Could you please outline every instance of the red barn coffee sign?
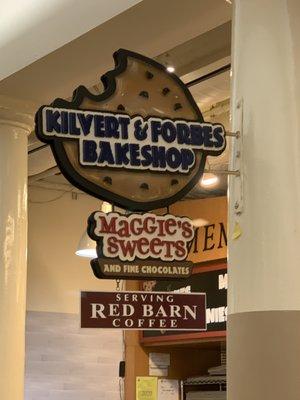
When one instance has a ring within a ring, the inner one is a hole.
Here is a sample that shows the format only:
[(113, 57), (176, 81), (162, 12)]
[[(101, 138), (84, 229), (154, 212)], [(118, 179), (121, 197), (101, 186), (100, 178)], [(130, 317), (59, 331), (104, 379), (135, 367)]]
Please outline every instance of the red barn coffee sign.
[(187, 87), (175, 74), (167, 72), (165, 66), (142, 55), (122, 49), (114, 53), (115, 69), (105, 74), (102, 78), (104, 93), (94, 94), (81, 85), (75, 90), (72, 100), (56, 99), (52, 104), (41, 106), (36, 115), (36, 134), (41, 141), (49, 143), (61, 172), (72, 184), (88, 194), (132, 211), (148, 211), (170, 205), (184, 197), (201, 178), (203, 173), (207, 156), (218, 156), (224, 151), (226, 144), (224, 127), (219, 123), (214, 124), (203, 120), (201, 112)]
[(97, 242), (97, 249), (98, 259), (93, 260), (91, 264), (95, 274), (99, 278), (119, 277), (137, 279), (142, 279), (146, 277), (155, 279), (166, 278), (184, 278), (191, 275), (192, 263), (186, 261), (190, 244), (194, 237), (194, 230), (191, 219), (169, 215), (158, 216), (152, 213), (123, 215), (113, 212), (112, 213), (94, 212), (88, 220), (88, 235)]
[(168, 292), (81, 292), (81, 328), (88, 328), (128, 329), (149, 330), (189, 330), (206, 331), (206, 295), (202, 293), (188, 294), (176, 294)]

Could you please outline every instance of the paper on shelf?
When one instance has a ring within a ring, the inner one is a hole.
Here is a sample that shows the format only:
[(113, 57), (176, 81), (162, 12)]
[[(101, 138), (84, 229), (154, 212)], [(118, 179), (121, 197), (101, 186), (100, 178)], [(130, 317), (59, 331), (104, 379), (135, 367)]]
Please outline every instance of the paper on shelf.
[(149, 367), (155, 366), (154, 367), (160, 366), (161, 367), (166, 367), (170, 366), (170, 354), (168, 353), (150, 353), (149, 356)]
[(179, 384), (178, 380), (164, 379), (159, 379), (158, 382), (158, 400), (179, 400)]
[(136, 377), (136, 400), (157, 400), (157, 395), (158, 381), (156, 377)]

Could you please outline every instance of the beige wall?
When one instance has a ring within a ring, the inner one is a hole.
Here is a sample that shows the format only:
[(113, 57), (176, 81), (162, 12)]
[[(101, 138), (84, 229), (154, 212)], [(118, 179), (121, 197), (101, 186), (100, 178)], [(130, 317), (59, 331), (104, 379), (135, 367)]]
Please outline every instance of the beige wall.
[(115, 290), (115, 281), (99, 280), (95, 278), (89, 265), (89, 259), (76, 256), (75, 252), (80, 238), (86, 226), (86, 222), (90, 213), (100, 208), (101, 202), (87, 195), (78, 195), (77, 200), (72, 199), (71, 193), (67, 193), (55, 201), (45, 202), (61, 196), (62, 192), (31, 187), (29, 191), (29, 234), (28, 257), (27, 304), (27, 310), (34, 311), (44, 311), (68, 313), (79, 313), (80, 290)]
[(29, 237), (28, 260), (26, 337), (25, 400), (73, 400), (86, 399), (93, 400), (102, 399), (116, 400), (120, 399), (118, 379), (119, 362), (122, 358), (122, 332), (97, 329), (81, 329), (79, 311), (80, 290), (113, 290), (116, 282), (95, 279), (89, 264), (89, 259), (79, 257), (74, 254), (81, 236), (86, 226), (86, 221), (90, 213), (100, 207), (100, 202), (86, 195), (79, 195), (76, 201), (69, 192), (62, 196), (62, 192), (29, 188)]
[(122, 357), (122, 335), (120, 331), (93, 329), (80, 329), (79, 316), (74, 314), (28, 311), (26, 321), (25, 400), (120, 400), (118, 374), (119, 362)]

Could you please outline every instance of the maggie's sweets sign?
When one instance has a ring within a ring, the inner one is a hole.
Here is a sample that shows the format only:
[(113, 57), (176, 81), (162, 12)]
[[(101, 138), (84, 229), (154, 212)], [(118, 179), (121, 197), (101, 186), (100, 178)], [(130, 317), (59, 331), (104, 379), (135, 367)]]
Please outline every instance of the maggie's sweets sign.
[(146, 277), (154, 279), (187, 278), (191, 273), (193, 263), (186, 261), (190, 243), (194, 237), (194, 230), (191, 220), (185, 217), (177, 217), (170, 215), (159, 216), (152, 213), (123, 215), (113, 212), (108, 214), (101, 212), (94, 212), (90, 217), (88, 223), (88, 235), (97, 242), (97, 249), (98, 259), (92, 260), (91, 264), (95, 275), (99, 278), (117, 277), (121, 278), (142, 279)]
[(168, 206), (186, 195), (201, 178), (207, 155), (215, 156), (222, 153), (226, 144), (224, 127), (220, 124), (213, 124), (204, 121), (201, 112), (188, 89), (176, 75), (167, 72), (165, 67), (153, 60), (136, 53), (125, 50), (119, 50), (114, 55), (116, 67), (103, 76), (104, 92), (98, 95), (92, 94), (89, 90), (82, 86), (75, 90), (72, 101), (57, 99), (50, 105), (41, 106), (36, 115), (36, 133), (39, 139), (50, 144), (57, 163), (64, 176), (76, 187), (96, 197), (132, 211), (146, 211)]
[(134, 329), (153, 330), (157, 329), (180, 330), (206, 330), (206, 321), (205, 317), (206, 301), (206, 295), (202, 293), (192, 294), (179, 294), (156, 292), (81, 292), (81, 328)]

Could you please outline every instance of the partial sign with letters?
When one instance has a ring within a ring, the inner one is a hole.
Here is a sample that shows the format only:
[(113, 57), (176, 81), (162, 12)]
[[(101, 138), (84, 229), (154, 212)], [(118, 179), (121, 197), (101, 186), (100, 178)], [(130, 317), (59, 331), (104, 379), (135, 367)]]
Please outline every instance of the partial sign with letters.
[[(220, 263), (215, 266), (205, 268), (197, 267), (198, 271), (185, 280), (181, 281), (160, 281), (154, 282), (151, 286), (152, 290), (157, 291), (164, 291), (168, 290), (172, 293), (189, 293), (204, 292), (206, 295), (206, 314), (207, 332), (211, 334), (216, 333), (223, 332), (225, 336), (227, 317), (227, 271), (226, 264)], [(170, 330), (163, 330), (144, 331), (143, 336), (144, 340), (165, 337), (173, 335), (175, 333)], [(149, 282), (144, 282), (143, 286), (144, 290), (150, 289)]]

